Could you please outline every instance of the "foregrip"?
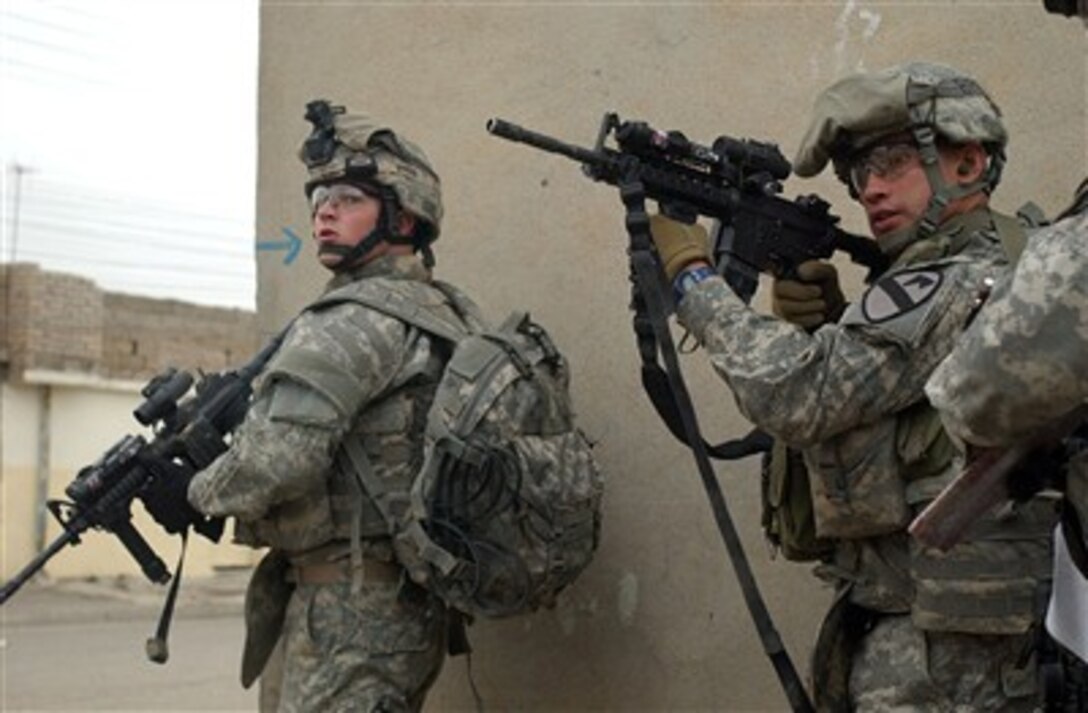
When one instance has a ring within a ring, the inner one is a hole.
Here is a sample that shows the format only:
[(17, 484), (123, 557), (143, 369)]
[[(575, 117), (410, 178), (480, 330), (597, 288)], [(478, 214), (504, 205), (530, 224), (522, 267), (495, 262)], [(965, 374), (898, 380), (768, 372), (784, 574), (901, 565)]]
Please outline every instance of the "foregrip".
[(111, 531), (115, 533), (128, 551), (138, 563), (145, 576), (152, 582), (162, 584), (168, 582), (171, 576), (165, 565), (127, 518), (110, 524)]

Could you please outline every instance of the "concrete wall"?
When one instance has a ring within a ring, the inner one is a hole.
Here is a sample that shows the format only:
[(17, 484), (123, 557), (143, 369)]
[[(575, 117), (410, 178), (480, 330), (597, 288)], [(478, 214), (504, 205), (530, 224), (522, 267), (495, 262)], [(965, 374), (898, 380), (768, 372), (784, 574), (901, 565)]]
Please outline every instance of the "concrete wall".
[[(0, 574), (9, 579), (39, 552), (39, 529), (44, 526), (44, 542), (51, 542), (61, 534), (60, 526), (51, 515), (42, 516), (37, 495), (42, 486), (48, 498), (66, 500), (65, 489), (82, 467), (95, 462), (104, 452), (126, 434), (151, 435), (132, 420), (131, 411), (140, 400), (137, 381), (130, 384), (86, 382), (58, 386), (54, 384), (4, 384), (2, 394), (4, 413), (2, 434), (4, 453), (0, 531), (4, 544), (0, 551)], [(89, 531), (75, 549), (66, 549), (53, 557), (43, 571), (52, 578), (142, 576), (139, 567), (115, 536), (98, 531)], [(251, 549), (228, 544), (217, 547), (202, 538), (192, 538), (186, 561), (187, 576), (208, 576), (217, 567), (250, 565), (256, 561)], [(166, 535), (144, 511), (139, 502), (132, 506), (133, 523), (172, 572), (177, 561), (180, 539)], [(39, 487), (40, 460), (44, 454), (47, 481)]]
[[(755, 637), (689, 454), (666, 433), (641, 391), (627, 308), (629, 294), (621, 204), (614, 189), (589, 183), (575, 164), (488, 136), (484, 122), (497, 116), (581, 145), (592, 145), (602, 113), (612, 110), (708, 143), (721, 134), (778, 141), (791, 158), (817, 92), (841, 75), (859, 68), (878, 68), (914, 58), (942, 61), (974, 73), (1002, 107), (1012, 136), (1009, 167), (994, 202), (1009, 210), (1032, 198), (1051, 214), (1063, 205), (1086, 170), (1084, 29), (1079, 23), (1045, 14), (1040, 3), (917, 2), (445, 4), (283, 3), (262, 3), (259, 126), (258, 240), (281, 239), (284, 229), (308, 237), (308, 218), (301, 195), (303, 171), (294, 154), (309, 128), (302, 118), (304, 102), (320, 96), (370, 112), (424, 146), (443, 178), (447, 215), (437, 250), (439, 275), (468, 287), (493, 317), (516, 305), (546, 323), (572, 362), (575, 394), (584, 427), (596, 441), (609, 477), (602, 547), (595, 563), (554, 611), (505, 622), (479, 622), (472, 629), (475, 680), (488, 707), (551, 710), (783, 710), (785, 701)], [(758, 484), (754, 463), (722, 466), (720, 478), (772, 613), (801, 670), (829, 596), (804, 567), (768, 559), (760, 534)], [(324, 278), (308, 244), (297, 262), (285, 263), (281, 254), (259, 253), (259, 316), (261, 332), (271, 334), (316, 291)], [(699, 353), (683, 360), (708, 438), (723, 438), (748, 429)], [(831, 176), (788, 182), (787, 196), (815, 191), (833, 202), (848, 229), (864, 231), (861, 214)], [(472, 708), (463, 660), (452, 660), (429, 701), (433, 710)], [(847, 270), (855, 291), (860, 276)]]

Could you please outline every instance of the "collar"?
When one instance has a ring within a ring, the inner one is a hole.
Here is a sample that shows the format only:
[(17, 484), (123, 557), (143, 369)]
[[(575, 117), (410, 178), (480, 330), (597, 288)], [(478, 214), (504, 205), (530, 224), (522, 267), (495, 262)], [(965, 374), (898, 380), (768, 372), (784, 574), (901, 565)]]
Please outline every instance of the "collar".
[(930, 236), (912, 243), (905, 247), (895, 259), (894, 266), (902, 266), (937, 259), (962, 252), (973, 238), (980, 233), (985, 232), (996, 236), (996, 229), (992, 213), (987, 205), (968, 212), (951, 217), (939, 226), (936, 232)]
[(335, 275), (326, 285), (326, 292), (359, 280), (375, 278), (403, 279), (428, 282), (432, 279), (431, 271), (425, 267), (422, 260), (417, 253), (410, 255), (384, 255), (352, 269)]

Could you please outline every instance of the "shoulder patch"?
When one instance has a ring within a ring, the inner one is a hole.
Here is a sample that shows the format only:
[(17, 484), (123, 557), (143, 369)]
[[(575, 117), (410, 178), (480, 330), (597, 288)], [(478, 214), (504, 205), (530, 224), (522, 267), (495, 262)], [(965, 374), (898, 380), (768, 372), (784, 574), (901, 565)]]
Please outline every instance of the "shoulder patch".
[(876, 324), (882, 323), (912, 311), (923, 305), (935, 295), (942, 284), (943, 278), (941, 272), (933, 269), (922, 269), (899, 272), (882, 278), (868, 289), (862, 300), (862, 313), (868, 322)]

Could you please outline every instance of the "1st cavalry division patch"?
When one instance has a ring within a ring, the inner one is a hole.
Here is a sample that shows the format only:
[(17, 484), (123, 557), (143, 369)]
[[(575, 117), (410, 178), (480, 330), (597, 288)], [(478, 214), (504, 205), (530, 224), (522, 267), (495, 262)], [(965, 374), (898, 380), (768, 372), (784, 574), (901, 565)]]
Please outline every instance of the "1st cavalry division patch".
[(882, 278), (868, 290), (863, 299), (862, 308), (864, 317), (871, 323), (881, 323), (913, 310), (926, 302), (936, 293), (942, 282), (941, 272), (930, 269), (907, 271)]

